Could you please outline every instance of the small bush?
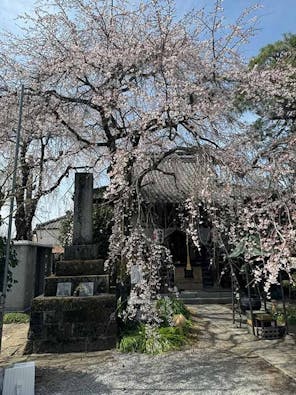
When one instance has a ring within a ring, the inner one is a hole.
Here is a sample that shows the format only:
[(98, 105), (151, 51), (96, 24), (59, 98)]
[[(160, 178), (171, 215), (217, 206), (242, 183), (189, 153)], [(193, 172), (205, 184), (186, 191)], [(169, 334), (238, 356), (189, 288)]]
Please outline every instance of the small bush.
[(135, 327), (132, 329), (125, 330), (118, 347), (121, 352), (144, 352), (143, 348), (144, 350), (145, 329), (144, 325), (133, 326)]
[[(122, 352), (140, 352), (150, 354), (159, 354), (167, 351), (179, 349), (181, 347), (187, 342), (187, 335), (192, 323), (189, 320), (190, 314), (183, 302), (177, 299), (171, 299), (166, 297), (157, 301), (156, 307), (161, 321), (160, 327), (156, 325), (140, 324), (134, 321), (128, 321), (124, 323), (124, 326), (121, 339), (118, 345), (119, 350)], [(174, 324), (174, 317), (177, 315), (183, 315), (186, 319), (185, 324), (180, 327)]]
[(168, 351), (178, 349), (187, 343), (186, 335), (189, 324), (186, 328), (168, 327), (157, 327), (146, 325), (140, 325), (137, 329), (124, 335), (121, 340), (118, 347), (121, 352), (140, 352), (150, 354), (159, 354)]
[(178, 300), (180, 299), (172, 298), (165, 297), (160, 299), (157, 302), (157, 309), (159, 313), (159, 315), (163, 322), (163, 326), (170, 326), (171, 324), (172, 319), (174, 315), (182, 314), (187, 320), (190, 318), (190, 313), (186, 308), (183, 302), (184, 301)]
[(171, 350), (172, 348), (176, 349), (182, 346), (186, 343), (186, 339), (185, 334), (187, 332), (182, 331), (182, 329), (174, 327), (161, 327), (163, 328), (159, 328), (159, 333), (162, 338), (167, 340), (170, 345)]
[[(288, 325), (295, 325), (296, 323), (296, 307), (294, 306), (288, 306), (286, 310), (287, 316)], [(279, 308), (274, 315), (274, 317), (278, 322), (279, 324), (283, 324), (285, 323), (285, 319), (283, 309)]]
[(28, 314), (15, 312), (16, 313), (6, 313), (3, 320), (4, 324), (8, 324), (15, 323), (19, 324), (22, 323), (28, 323), (29, 321), (29, 316)]
[(173, 311), (174, 314), (183, 314), (186, 319), (189, 319), (190, 317), (190, 313), (187, 309), (184, 304), (184, 302), (179, 299), (174, 298), (172, 299), (171, 299)]

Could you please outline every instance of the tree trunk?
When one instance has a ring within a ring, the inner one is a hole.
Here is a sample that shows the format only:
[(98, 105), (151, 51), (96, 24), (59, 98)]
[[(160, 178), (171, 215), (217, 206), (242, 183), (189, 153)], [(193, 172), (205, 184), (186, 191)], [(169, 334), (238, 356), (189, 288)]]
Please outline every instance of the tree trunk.
[(32, 235), (31, 224), (28, 224), (26, 220), (25, 219), (23, 220), (19, 218), (18, 221), (18, 227), (17, 224), (17, 217), (16, 219), (16, 240), (32, 240)]
[(20, 170), (19, 179), (17, 184), (16, 199), (16, 207), (17, 205), (15, 216), (16, 240), (32, 240), (32, 221), (36, 210), (37, 204), (36, 199), (32, 198), (33, 182), (32, 173), (32, 169), (26, 160), (26, 156), (28, 147), (28, 143), (23, 143), (20, 154)]

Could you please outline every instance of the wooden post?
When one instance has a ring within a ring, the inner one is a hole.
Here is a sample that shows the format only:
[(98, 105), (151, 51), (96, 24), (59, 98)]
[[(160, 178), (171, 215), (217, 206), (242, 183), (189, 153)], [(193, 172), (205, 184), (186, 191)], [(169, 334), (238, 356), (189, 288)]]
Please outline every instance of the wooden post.
[(249, 306), (251, 317), (252, 323), (252, 327), (253, 333), (255, 336), (254, 320), (253, 307), (252, 309), (251, 295), (249, 281), (248, 271), (249, 265), (247, 264), (245, 264), (246, 270), (246, 274), (247, 288), (248, 294)]
[(279, 276), (281, 291), (282, 296), (283, 308), (285, 322), (286, 330), (286, 334), (288, 334), (288, 326), (287, 313), (285, 299), (284, 290), (282, 284), (282, 277), (281, 272), (279, 272)]

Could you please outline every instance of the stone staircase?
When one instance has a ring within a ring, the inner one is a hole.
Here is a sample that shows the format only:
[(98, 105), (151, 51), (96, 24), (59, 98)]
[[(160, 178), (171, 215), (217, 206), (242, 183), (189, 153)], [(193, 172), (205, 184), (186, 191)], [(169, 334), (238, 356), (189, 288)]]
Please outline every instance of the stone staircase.
[(226, 289), (210, 288), (205, 288), (201, 290), (192, 291), (190, 290), (181, 292), (179, 298), (186, 304), (232, 304), (232, 294), (231, 290)]

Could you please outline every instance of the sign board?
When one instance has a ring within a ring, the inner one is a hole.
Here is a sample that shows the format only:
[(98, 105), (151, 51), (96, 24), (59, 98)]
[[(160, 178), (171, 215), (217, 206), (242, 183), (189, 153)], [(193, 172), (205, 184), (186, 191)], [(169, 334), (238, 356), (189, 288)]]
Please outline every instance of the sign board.
[(79, 296), (93, 296), (94, 292), (94, 282), (84, 282), (80, 283), (78, 289), (79, 287)]
[(154, 229), (152, 236), (152, 239), (157, 243), (162, 244), (164, 241), (164, 229), (157, 228), (159, 229)]
[(131, 265), (130, 277), (131, 275), (131, 285), (136, 284), (141, 282), (143, 278), (143, 276), (141, 268), (137, 265), (133, 265), (132, 267)]
[(20, 395), (35, 395), (35, 362), (26, 362), (24, 363), (17, 363), (12, 366), (5, 369), (4, 373), (3, 390), (2, 394), (7, 395), (13, 394)]
[(57, 284), (57, 289), (56, 296), (71, 296), (72, 287), (72, 283), (70, 282), (62, 282)]

